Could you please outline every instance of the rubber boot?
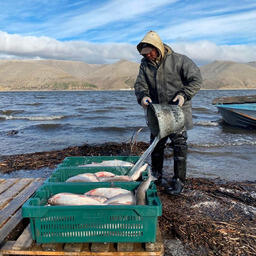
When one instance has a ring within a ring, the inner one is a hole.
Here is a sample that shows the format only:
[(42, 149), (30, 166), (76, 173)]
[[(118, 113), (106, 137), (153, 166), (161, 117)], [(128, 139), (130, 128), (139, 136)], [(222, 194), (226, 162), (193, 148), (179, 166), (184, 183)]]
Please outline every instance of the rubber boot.
[[(168, 138), (164, 138), (159, 141), (151, 155), (151, 159), (152, 171), (153, 176), (158, 179), (155, 181), (156, 185), (162, 185), (163, 168), (164, 154), (165, 144)], [(154, 138), (151, 134), (151, 144), (154, 139)]]
[(183, 132), (183, 133), (179, 135), (179, 134), (173, 138), (173, 142), (174, 162), (174, 175), (169, 185), (171, 185), (166, 190), (167, 193), (171, 195), (178, 195), (182, 192), (184, 185), (186, 177), (186, 173), (187, 153), (187, 146), (186, 139), (187, 141), (187, 136), (186, 132)]
[(158, 152), (154, 154), (152, 152), (151, 158), (152, 170), (152, 174), (157, 180), (155, 182), (156, 185), (161, 185), (162, 183), (162, 179), (163, 169), (162, 171), (163, 166), (163, 162), (164, 158), (162, 153)]

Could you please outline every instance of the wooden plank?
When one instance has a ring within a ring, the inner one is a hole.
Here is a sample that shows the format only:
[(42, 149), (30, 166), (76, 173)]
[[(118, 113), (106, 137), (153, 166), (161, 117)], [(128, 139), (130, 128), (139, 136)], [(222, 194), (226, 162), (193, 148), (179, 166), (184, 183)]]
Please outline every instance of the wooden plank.
[(41, 246), (44, 251), (55, 251), (53, 252), (59, 251), (57, 252), (63, 251), (63, 247), (65, 245), (62, 243), (44, 243), (46, 244), (42, 244)]
[(43, 182), (43, 179), (35, 179), (34, 182), (31, 183), (8, 204), (5, 208), (0, 211), (0, 225), (8, 220), (12, 214), (14, 214), (25, 202), (34, 192)]
[(0, 190), (0, 194), (6, 190), (14, 184), (20, 179), (17, 178), (13, 178), (11, 179), (7, 179), (3, 182), (1, 183)]
[(152, 252), (159, 251), (163, 250), (164, 249), (162, 236), (160, 230), (158, 226), (156, 237), (156, 242), (149, 243), (145, 243), (145, 247), (146, 251)]
[(91, 247), (91, 251), (94, 252), (108, 252), (110, 249), (110, 243), (92, 243)]
[(12, 248), (14, 250), (22, 250), (27, 249), (32, 246), (33, 240), (31, 234), (30, 227), (30, 223), (25, 229), (21, 235), (19, 237), (15, 243)]
[(1, 227), (0, 232), (0, 245), (4, 240), (12, 231), (20, 222), (22, 219), (21, 209), (14, 214), (16, 215), (14, 215), (7, 221), (3, 227)]
[(29, 178), (31, 179), (20, 179), (7, 190), (0, 195), (0, 209), (4, 207), (4, 206), (22, 190), (29, 184), (31, 183), (33, 179)]
[(134, 243), (117, 243), (117, 251), (122, 252), (130, 252), (134, 251)]
[(2, 246), (0, 251), (5, 250), (11, 250), (13, 246), (15, 243), (15, 241), (6, 241), (8, 242), (4, 242), (6, 243)]
[(57, 252), (51, 251), (27, 251), (29, 250), (18, 251), (3, 249), (4, 250), (0, 250), (0, 252), (4, 255), (42, 255), (46, 256), (50, 255), (59, 256), (164, 256), (163, 252), (145, 252), (147, 251), (139, 252), (64, 252), (66, 251), (61, 252), (55, 251)]
[(84, 244), (87, 245), (87, 248), (84, 248), (83, 243), (66, 243), (64, 246), (64, 251), (71, 252), (80, 252), (84, 250), (85, 251), (89, 251), (89, 243)]

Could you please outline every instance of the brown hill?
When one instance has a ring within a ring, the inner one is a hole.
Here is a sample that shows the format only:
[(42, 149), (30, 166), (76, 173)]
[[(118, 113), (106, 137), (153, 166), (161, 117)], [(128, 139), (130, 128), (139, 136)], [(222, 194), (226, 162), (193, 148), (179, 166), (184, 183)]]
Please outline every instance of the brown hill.
[(48, 60), (13, 60), (9, 61), (3, 60), (0, 63), (0, 89), (5, 90), (54, 90), (77, 89), (81, 89), (96, 88), (96, 86), (88, 83), (85, 79), (86, 75), (93, 69), (90, 65), (82, 62)]
[[(89, 90), (108, 90), (129, 89), (133, 88), (133, 85), (139, 70), (139, 63), (122, 60), (116, 63), (103, 65), (89, 64), (83, 62), (75, 61), (47, 60), (0, 60), (0, 90)], [(204, 81), (203, 88), (208, 89), (251, 89), (256, 87), (256, 62), (252, 62), (245, 64), (227, 61), (216, 61), (201, 67), (200, 67)]]
[(113, 64), (98, 65), (96, 64), (88, 64), (83, 62), (73, 61), (47, 60), (0, 60), (0, 90), (73, 90), (94, 89), (98, 90), (121, 89), (131, 89), (133, 85), (138, 72), (139, 64), (123, 60)]
[(233, 62), (229, 61), (214, 61), (214, 62), (201, 67), (201, 71), (204, 82), (203, 88), (208, 89), (238, 89), (236, 88), (251, 89), (256, 88), (256, 69), (255, 62), (246, 64)]
[(118, 62), (113, 64), (109, 64), (103, 65), (93, 72), (87, 76), (87, 81), (99, 87), (107, 90), (108, 89), (129, 89), (133, 88), (134, 83), (138, 73), (139, 68), (139, 64), (137, 63), (131, 62), (124, 60), (122, 60)]

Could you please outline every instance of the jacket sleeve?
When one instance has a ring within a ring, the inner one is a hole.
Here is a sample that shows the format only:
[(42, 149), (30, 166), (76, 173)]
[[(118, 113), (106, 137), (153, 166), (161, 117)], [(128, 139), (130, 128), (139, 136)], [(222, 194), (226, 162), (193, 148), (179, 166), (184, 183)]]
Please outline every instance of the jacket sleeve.
[(183, 62), (181, 68), (181, 75), (183, 82), (184, 86), (183, 88), (178, 94), (184, 95), (186, 100), (190, 100), (200, 89), (202, 85), (202, 79), (201, 75), (200, 70), (192, 60), (185, 56), (182, 57), (184, 57)]
[(136, 80), (134, 85), (135, 93), (135, 94), (137, 98), (138, 103), (141, 104), (141, 102), (142, 98), (146, 96), (150, 97), (149, 92), (148, 83), (147, 83), (144, 71), (143, 65), (141, 64), (140, 66), (139, 73)]

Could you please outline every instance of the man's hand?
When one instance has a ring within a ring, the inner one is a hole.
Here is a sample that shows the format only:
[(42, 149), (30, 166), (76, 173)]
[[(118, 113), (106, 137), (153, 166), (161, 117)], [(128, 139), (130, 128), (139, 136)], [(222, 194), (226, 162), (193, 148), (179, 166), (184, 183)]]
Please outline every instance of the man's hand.
[(142, 98), (141, 103), (142, 107), (145, 108), (150, 104), (148, 103), (152, 103), (152, 102), (151, 98), (150, 98), (146, 96)]
[(185, 100), (183, 96), (181, 95), (177, 95), (173, 100), (173, 102), (177, 102), (178, 100), (178, 106), (182, 107), (184, 103)]

